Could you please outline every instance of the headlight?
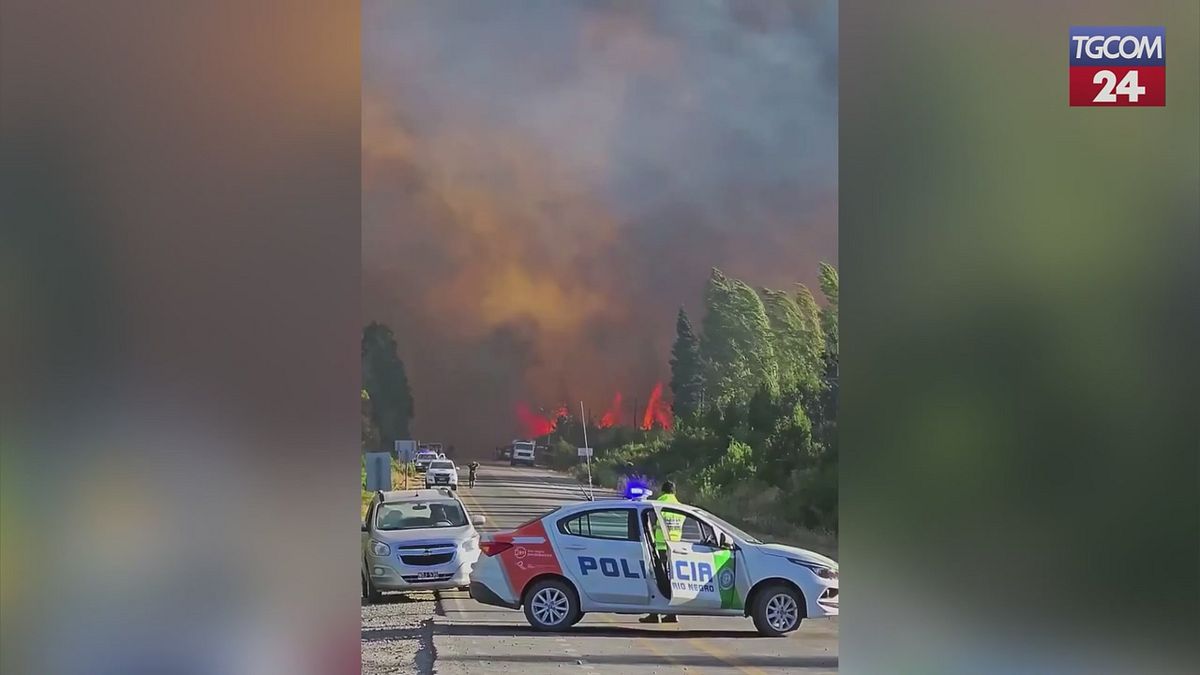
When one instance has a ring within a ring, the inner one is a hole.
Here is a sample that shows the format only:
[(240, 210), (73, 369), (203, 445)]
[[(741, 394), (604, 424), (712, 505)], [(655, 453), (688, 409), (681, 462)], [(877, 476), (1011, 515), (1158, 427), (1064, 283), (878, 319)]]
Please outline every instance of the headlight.
[(478, 539), (473, 537), (469, 539), (462, 542), (461, 546), (464, 551), (475, 551), (478, 547)]
[(835, 580), (839, 579), (839, 572), (837, 568), (832, 568), (815, 563), (791, 558), (788, 558), (789, 561), (800, 566), (807, 568), (820, 578), (830, 580)]
[(390, 555), (390, 548), (387, 544), (377, 541), (372, 540), (370, 544), (370, 549), (373, 555), (380, 557), (386, 557)]

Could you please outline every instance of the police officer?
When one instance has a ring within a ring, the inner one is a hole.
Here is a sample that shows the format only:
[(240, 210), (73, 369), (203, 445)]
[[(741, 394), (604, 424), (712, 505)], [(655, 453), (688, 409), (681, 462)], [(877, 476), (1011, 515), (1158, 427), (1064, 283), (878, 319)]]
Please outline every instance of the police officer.
[[(654, 530), (655, 546), (660, 555), (666, 556), (667, 540), (675, 542), (682, 540), (682, 536), (684, 517), (679, 515), (670, 513), (663, 513), (663, 520), (667, 530), (665, 539), (661, 527)], [(671, 503), (680, 503), (675, 494), (675, 486), (673, 482), (668, 480), (661, 485), (661, 494), (656, 501)], [(639, 619), (639, 623), (660, 623), (659, 614), (652, 613)], [(664, 614), (661, 622), (668, 623), (678, 623), (677, 615), (672, 614)]]
[(475, 483), (477, 470), (480, 464), (476, 461), (473, 461), (468, 464), (469, 474), (469, 479), (468, 486), (473, 488)]

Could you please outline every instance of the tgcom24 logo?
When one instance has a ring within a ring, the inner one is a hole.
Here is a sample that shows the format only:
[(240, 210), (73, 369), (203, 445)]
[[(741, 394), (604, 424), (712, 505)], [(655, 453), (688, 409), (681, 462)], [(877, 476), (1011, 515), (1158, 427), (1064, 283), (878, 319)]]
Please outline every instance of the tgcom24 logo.
[(1165, 105), (1165, 61), (1166, 55), (1165, 26), (1071, 26), (1069, 36), (1069, 106), (1161, 107)]

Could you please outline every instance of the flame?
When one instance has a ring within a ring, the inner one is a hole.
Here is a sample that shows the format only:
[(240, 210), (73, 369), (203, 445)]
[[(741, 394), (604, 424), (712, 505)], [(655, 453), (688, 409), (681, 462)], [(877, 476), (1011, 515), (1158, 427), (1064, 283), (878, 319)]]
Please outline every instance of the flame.
[(640, 428), (644, 430), (650, 430), (656, 425), (667, 430), (672, 429), (673, 417), (669, 404), (662, 399), (663, 384), (659, 382), (655, 386), (652, 391), (643, 415)]
[(622, 395), (618, 390), (614, 396), (612, 403), (602, 416), (598, 426), (603, 429), (619, 426), (622, 422)]
[(546, 416), (533, 412), (529, 405), (520, 401), (516, 406), (515, 412), (520, 430), (525, 437), (534, 438), (547, 435), (554, 431), (558, 423), (558, 420), (567, 416), (568, 412), (567, 406), (563, 405), (554, 410), (551, 416)]

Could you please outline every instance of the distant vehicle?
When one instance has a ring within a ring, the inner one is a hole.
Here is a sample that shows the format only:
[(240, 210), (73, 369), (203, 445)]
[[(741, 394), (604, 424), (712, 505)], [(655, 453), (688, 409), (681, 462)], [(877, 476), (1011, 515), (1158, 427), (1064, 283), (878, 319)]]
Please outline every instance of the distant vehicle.
[[(486, 535), (480, 544), (482, 554), (470, 575), (470, 594), (478, 603), (523, 610), (529, 624), (540, 631), (561, 631), (577, 623), (587, 612), (728, 616), (749, 616), (760, 634), (776, 637), (795, 631), (802, 621), (839, 615), (839, 566), (834, 560), (804, 549), (762, 542), (704, 510), (682, 504), (645, 500), (648, 490), (637, 498), (600, 500), (561, 507), (512, 531)], [(682, 523), (674, 536), (664, 525), (669, 521)]]
[(438, 459), (438, 454), (430, 450), (419, 450), (415, 458), (416, 471), (424, 473), (429, 467), (430, 463)]
[(497, 459), (506, 460), (511, 458), (512, 447), (510, 445), (506, 446), (501, 446), (496, 448), (496, 455)]
[(362, 527), (362, 595), (370, 602), (381, 600), (381, 591), (465, 588), (469, 583), (469, 573), (479, 556), (477, 527), (486, 523), (484, 516), (471, 516), (461, 501), (447, 487), (434, 490), (413, 490), (377, 492), (370, 503)]
[(458, 471), (453, 461), (446, 459), (439, 459), (431, 461), (425, 473), (425, 484), (426, 488), (442, 487), (449, 487), (452, 491), (456, 491), (458, 486)]
[(535, 446), (534, 442), (528, 441), (514, 441), (511, 448), (510, 463), (511, 466), (524, 465), (531, 466), (535, 466)]

